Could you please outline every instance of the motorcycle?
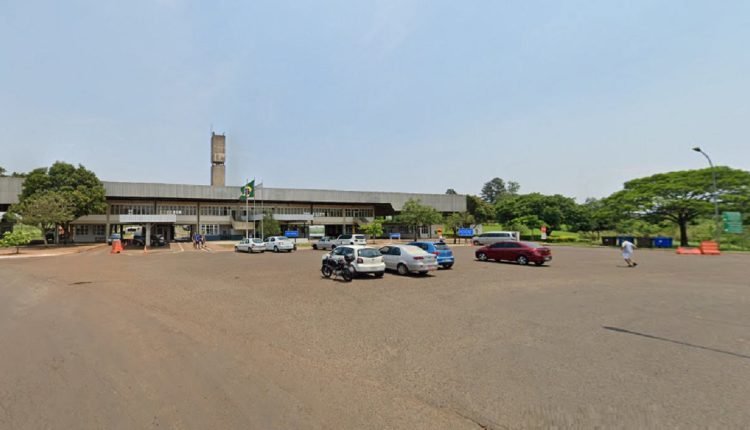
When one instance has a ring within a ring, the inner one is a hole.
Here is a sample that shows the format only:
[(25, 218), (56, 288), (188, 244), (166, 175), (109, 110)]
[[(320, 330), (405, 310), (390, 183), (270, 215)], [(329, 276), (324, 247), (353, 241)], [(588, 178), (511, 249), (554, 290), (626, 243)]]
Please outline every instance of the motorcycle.
[(326, 278), (334, 277), (334, 279), (339, 276), (346, 282), (352, 281), (353, 277), (353, 272), (351, 266), (353, 259), (351, 256), (346, 256), (342, 259), (336, 259), (328, 256), (322, 260), (321, 274)]

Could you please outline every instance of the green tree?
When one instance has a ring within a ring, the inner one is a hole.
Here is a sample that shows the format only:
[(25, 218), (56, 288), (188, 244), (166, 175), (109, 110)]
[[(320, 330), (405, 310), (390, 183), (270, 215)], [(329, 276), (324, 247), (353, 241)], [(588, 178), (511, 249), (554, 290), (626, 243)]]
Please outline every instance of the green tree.
[(507, 183), (501, 178), (496, 177), (484, 184), (480, 193), (482, 199), (488, 203), (493, 204), (500, 200), (501, 198), (509, 196), (516, 195), (520, 189), (520, 185), (516, 182), (510, 181)]
[(4, 168), (0, 166), (0, 177), (6, 177), (6, 169), (4, 169)]
[(263, 233), (266, 237), (280, 235), (281, 233), (281, 228), (279, 222), (270, 215), (266, 214), (263, 218)]
[(473, 225), (475, 222), (474, 216), (465, 211), (460, 213), (453, 213), (446, 217), (444, 222), (447, 228), (451, 230), (453, 234), (453, 243), (457, 243), (458, 230), (461, 228), (467, 228)]
[[(102, 213), (106, 208), (105, 191), (103, 186), (95, 174), (79, 164), (77, 168), (70, 164), (58, 161), (49, 168), (38, 168), (29, 172), (23, 185), (20, 201), (22, 203), (36, 194), (52, 192), (60, 193), (69, 203), (73, 213), (74, 219), (87, 215)], [(66, 232), (70, 232), (70, 221), (63, 223)]]
[(55, 191), (49, 191), (45, 192), (38, 192), (26, 198), (20, 203), (11, 207), (9, 210), (19, 215), (23, 224), (40, 227), (44, 239), (45, 247), (47, 245), (46, 232), (50, 230), (56, 231), (57, 226), (66, 225), (75, 219), (72, 205), (69, 199), (63, 193)]
[(495, 219), (495, 212), (494, 207), (477, 196), (467, 195), (466, 198), (467, 212), (473, 216), (476, 223), (483, 223)]
[(418, 232), (420, 227), (427, 226), (441, 222), (442, 218), (439, 212), (430, 206), (422, 205), (420, 201), (421, 200), (409, 199), (404, 205), (400, 214), (395, 219), (397, 223), (413, 227), (414, 231), (414, 240), (418, 240)]
[(534, 215), (526, 215), (514, 219), (510, 221), (510, 224), (514, 226), (520, 225), (528, 228), (531, 232), (532, 240), (533, 238), (535, 228), (536, 229), (540, 229), (545, 223), (538, 216)]
[(371, 223), (369, 223), (360, 227), (360, 230), (371, 238), (375, 238), (379, 237), (383, 235), (383, 219), (376, 219)]
[[(687, 247), (688, 241), (687, 225), (702, 216), (711, 216), (713, 212), (712, 196), (713, 192), (712, 175), (710, 167), (704, 169), (679, 171), (657, 174), (629, 181), (624, 184), (624, 189), (613, 194), (607, 200), (619, 213), (621, 217), (641, 218), (652, 223), (667, 220), (676, 224), (680, 231), (680, 244)], [(717, 186), (717, 201), (723, 210), (746, 208), (750, 199), (750, 172), (722, 166), (716, 168)]]
[(445, 194), (448, 195), (455, 195), (459, 194), (452, 188), (450, 188), (446, 190)]
[(31, 236), (28, 232), (18, 229), (10, 232), (6, 232), (4, 236), (0, 240), (0, 246), (5, 247), (16, 247), (16, 254), (20, 253), (19, 247), (28, 244), (31, 240)]
[(584, 220), (585, 214), (574, 199), (558, 195), (545, 195), (538, 193), (530, 193), (532, 194), (520, 195), (506, 198), (499, 201), (495, 204), (495, 213), (497, 221), (504, 224), (510, 223), (516, 219), (532, 216), (537, 216), (548, 228), (548, 234), (555, 230), (559, 230), (564, 225), (570, 225), (576, 228), (585, 224)]

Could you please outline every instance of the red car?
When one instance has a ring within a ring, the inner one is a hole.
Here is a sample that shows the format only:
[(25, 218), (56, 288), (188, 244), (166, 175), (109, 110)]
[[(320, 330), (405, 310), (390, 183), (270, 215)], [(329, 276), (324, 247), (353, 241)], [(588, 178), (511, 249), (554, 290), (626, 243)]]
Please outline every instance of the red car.
[(525, 265), (531, 262), (537, 265), (542, 265), (546, 262), (550, 261), (552, 257), (550, 249), (541, 245), (532, 242), (502, 241), (478, 249), (475, 253), (476, 258), (481, 261), (495, 260), (498, 261), (514, 261), (521, 265)]

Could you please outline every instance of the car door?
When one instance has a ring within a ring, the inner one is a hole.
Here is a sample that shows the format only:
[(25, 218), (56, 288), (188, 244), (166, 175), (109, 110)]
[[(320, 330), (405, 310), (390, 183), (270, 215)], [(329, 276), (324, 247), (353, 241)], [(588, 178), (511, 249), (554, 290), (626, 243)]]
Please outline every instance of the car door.
[(504, 251), (504, 260), (511, 261), (515, 261), (524, 249), (518, 242), (508, 241), (504, 242), (504, 246), (505, 244)]
[(273, 248), (275, 244), (275, 239), (276, 238), (272, 237), (268, 239), (266, 243), (266, 250), (273, 250)]
[(384, 246), (379, 249), (379, 251), (383, 257), (383, 261), (385, 264), (387, 269), (388, 268), (390, 267), (390, 257), (389, 253), (391, 248), (390, 246)]

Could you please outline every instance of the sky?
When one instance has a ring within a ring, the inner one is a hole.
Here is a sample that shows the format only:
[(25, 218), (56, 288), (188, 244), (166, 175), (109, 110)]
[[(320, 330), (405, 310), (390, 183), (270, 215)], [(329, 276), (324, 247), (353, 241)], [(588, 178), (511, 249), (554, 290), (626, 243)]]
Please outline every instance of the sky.
[(478, 194), (483, 184), (494, 177), (520, 182), (522, 192), (557, 193), (582, 199), (610, 195), (627, 180), (659, 172), (706, 167), (706, 160), (689, 148), (700, 145), (717, 163), (750, 171), (750, 1), (422, 1), (400, 0), (368, 1), (183, 1), (179, 0), (87, 1), (0, 0), (0, 165), (9, 171), (28, 171), (60, 160), (86, 166), (106, 181), (210, 184), (210, 132), (227, 134), (227, 185), (237, 185), (252, 177), (271, 187), (444, 193), (450, 187), (462, 194)]

